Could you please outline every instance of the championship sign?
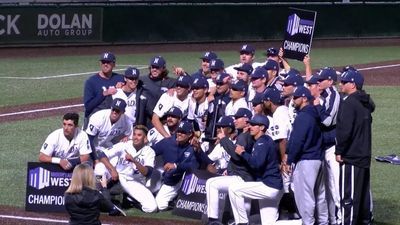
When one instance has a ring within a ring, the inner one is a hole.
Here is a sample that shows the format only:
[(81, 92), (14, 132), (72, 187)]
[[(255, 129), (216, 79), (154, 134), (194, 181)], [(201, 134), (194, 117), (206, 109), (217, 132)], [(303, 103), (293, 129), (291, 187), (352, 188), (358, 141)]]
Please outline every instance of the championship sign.
[[(196, 170), (190, 173), (186, 173), (183, 179), (181, 188), (178, 194), (178, 197), (173, 213), (175, 215), (186, 217), (194, 219), (202, 219), (202, 217), (207, 215), (206, 189), (206, 183), (207, 179), (216, 176), (216, 175), (204, 170)], [(221, 201), (220, 200), (221, 205), (225, 200), (226, 194), (221, 193), (219, 197)], [(220, 208), (222, 215), (223, 204)]]
[(284, 53), (284, 57), (298, 60), (302, 61), (304, 58), (304, 56), (310, 53), (313, 35), (315, 27), (316, 16), (317, 12), (313, 11), (304, 10), (300, 9), (290, 8), (290, 12), (288, 18), (287, 25), (285, 33), (285, 38), (283, 44)]
[(72, 175), (72, 171), (64, 171), (60, 166), (55, 164), (32, 162), (28, 162), (27, 174), (26, 193), (26, 200), (25, 211), (52, 212), (65, 212), (64, 199), (64, 193), (69, 186), (71, 179)]

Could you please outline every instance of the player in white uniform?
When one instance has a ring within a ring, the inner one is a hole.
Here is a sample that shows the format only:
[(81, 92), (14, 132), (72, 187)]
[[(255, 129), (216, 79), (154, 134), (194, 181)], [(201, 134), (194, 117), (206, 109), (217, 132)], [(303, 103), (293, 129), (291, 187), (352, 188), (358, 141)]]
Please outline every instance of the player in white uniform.
[(174, 91), (173, 96), (170, 96), (169, 93), (165, 93), (161, 96), (156, 105), (153, 111), (152, 124), (161, 135), (165, 137), (171, 136), (165, 130), (161, 121), (167, 112), (173, 107), (177, 107), (181, 110), (183, 114), (183, 118), (187, 117), (190, 96), (189, 96), (192, 80), (190, 76), (183, 75), (179, 77), (176, 83), (176, 90)]
[(87, 134), (78, 128), (79, 116), (77, 113), (68, 113), (63, 116), (63, 128), (53, 131), (46, 139), (40, 150), (39, 159), (40, 162), (59, 164), (64, 170), (69, 170), (79, 163), (84, 162), (89, 160), (89, 154), (92, 152)]
[(225, 115), (228, 116), (234, 116), (239, 108), (244, 108), (248, 109), (248, 105), (245, 98), (247, 91), (247, 84), (242, 80), (238, 80), (238, 81), (234, 83), (231, 85), (230, 96), (231, 100), (229, 102), (226, 106), (225, 111)]
[(283, 87), (282, 96), (286, 98), (285, 101), (285, 105), (287, 105), (289, 109), (289, 116), (290, 122), (292, 125), (296, 116), (296, 111), (294, 107), (293, 102), (292, 96), (297, 86), (304, 86), (304, 81), (300, 74), (297, 70), (293, 69), (291, 69), (288, 73), (286, 78), (283, 82)]
[(132, 67), (128, 67), (124, 73), (125, 85), (120, 88), (116, 88), (117, 92), (113, 95), (112, 96), (113, 99), (119, 98), (124, 100), (127, 104), (127, 106), (124, 114), (128, 117), (132, 127), (135, 125), (136, 121), (136, 99), (138, 80), (140, 73), (139, 69)]
[[(138, 124), (133, 131), (132, 140), (125, 142), (121, 142), (115, 145), (111, 148), (104, 151), (105, 154), (109, 159), (111, 163), (116, 169), (119, 175), (119, 180), (122, 187), (125, 192), (141, 204), (141, 209), (147, 213), (155, 212), (157, 209), (157, 205), (154, 197), (150, 190), (145, 185), (147, 178), (150, 177), (154, 166), (155, 153), (153, 149), (146, 144), (147, 127)], [(95, 175), (105, 175), (108, 179), (110, 175), (106, 167), (101, 163), (97, 163), (95, 169)]]
[(92, 115), (89, 120), (88, 126), (86, 132), (88, 135), (92, 150), (92, 158), (96, 163), (98, 159), (105, 165), (110, 172), (113, 180), (118, 180), (118, 174), (115, 169), (104, 155), (98, 155), (97, 152), (111, 147), (115, 144), (121, 141), (123, 142), (127, 141), (132, 131), (129, 120), (124, 113), (126, 106), (126, 104), (124, 100), (117, 98), (112, 101), (111, 109), (107, 109), (101, 110)]
[(232, 65), (226, 68), (225, 67), (225, 72), (229, 74), (232, 78), (233, 81), (237, 81), (237, 72), (235, 69), (235, 67), (240, 67), (245, 63), (249, 64), (253, 66), (253, 68), (255, 68), (253, 64), (255, 57), (255, 48), (251, 45), (247, 44), (243, 44), (239, 52), (240, 54), (239, 58), (240, 62), (237, 64)]
[(207, 118), (209, 112), (212, 113), (212, 108), (209, 102), (208, 102), (206, 94), (208, 89), (208, 83), (206, 79), (202, 77), (198, 77), (200, 78), (195, 78), (192, 84), (192, 97), (189, 101), (189, 106), (187, 119), (194, 122), (195, 126), (195, 130), (199, 130), (200, 132), (204, 132), (206, 128)]

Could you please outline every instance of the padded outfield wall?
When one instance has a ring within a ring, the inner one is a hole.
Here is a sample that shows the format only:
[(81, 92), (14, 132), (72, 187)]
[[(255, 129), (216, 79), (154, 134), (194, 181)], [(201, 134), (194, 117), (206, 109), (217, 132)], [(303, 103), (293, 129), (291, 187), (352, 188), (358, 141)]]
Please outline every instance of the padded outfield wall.
[(62, 5), (24, 6), (8, 6), (0, 8), (0, 46), (17, 45), (48, 44), (52, 45), (65, 44), (83, 44), (87, 43), (96, 44), (116, 43), (114, 44), (141, 43), (192, 42), (249, 41), (282, 40), (288, 14), (288, 7), (293, 7), (317, 11), (317, 20), (314, 38), (348, 38), (371, 37), (400, 37), (400, 4), (395, 3), (381, 4), (326, 4), (322, 5), (310, 4), (289, 5), (285, 4), (237, 4), (129, 4), (125, 5), (97, 4), (77, 6)]

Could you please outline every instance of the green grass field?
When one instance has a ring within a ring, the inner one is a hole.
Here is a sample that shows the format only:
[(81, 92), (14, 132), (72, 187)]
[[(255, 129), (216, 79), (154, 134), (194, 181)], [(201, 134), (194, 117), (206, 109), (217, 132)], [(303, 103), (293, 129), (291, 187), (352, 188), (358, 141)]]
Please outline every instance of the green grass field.
[[(90, 74), (63, 78), (45, 79), (41, 80), (7, 79), (3, 77), (35, 77), (87, 72), (98, 70), (97, 54), (87, 56), (16, 59), (5, 59), (0, 62), (0, 107), (78, 97), (82, 96), (83, 82)], [(1, 179), (0, 186), (0, 205), (7, 205), (19, 207), (24, 207), (24, 203), (26, 176), (26, 165), (28, 161), (37, 161), (40, 146), (49, 133), (55, 129), (61, 127), (61, 116), (33, 120), (4, 123), (0, 124), (0, 175)], [(376, 104), (376, 110), (373, 115), (373, 156), (392, 154), (400, 154), (399, 148), (400, 120), (396, 103), (400, 94), (400, 87), (375, 87), (367, 86), (366, 90), (370, 93)], [(398, 192), (400, 188), (400, 182), (397, 182), (400, 166), (379, 163), (372, 161), (371, 178), (374, 201), (374, 213), (376, 224), (386, 225), (391, 224), (400, 224), (400, 196)], [(348, 64), (357, 64), (400, 59), (400, 46), (364, 48), (313, 49), (311, 57), (314, 68), (325, 66), (342, 66)], [(168, 67), (175, 65), (183, 66), (188, 72), (193, 72), (198, 68), (200, 52), (190, 52), (186, 53), (161, 53), (167, 60)], [(146, 65), (150, 57), (159, 53), (152, 54), (117, 55), (119, 65)], [(237, 61), (237, 52), (218, 52), (219, 56), (225, 60), (227, 66)], [(160, 218), (171, 217), (170, 213), (165, 213), (146, 215)], [(135, 210), (128, 210), (130, 215), (145, 215)], [(292, 66), (302, 69), (302, 65), (298, 62), (291, 62)]]

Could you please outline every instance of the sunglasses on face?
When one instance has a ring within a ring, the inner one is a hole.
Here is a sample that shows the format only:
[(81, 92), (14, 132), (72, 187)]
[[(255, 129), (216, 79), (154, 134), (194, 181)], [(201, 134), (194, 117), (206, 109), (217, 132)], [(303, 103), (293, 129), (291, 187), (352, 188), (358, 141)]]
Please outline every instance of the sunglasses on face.
[(102, 64), (112, 64), (114, 62), (110, 61), (101, 61)]
[(112, 109), (113, 112), (120, 114), (121, 112), (121, 110), (117, 109)]

